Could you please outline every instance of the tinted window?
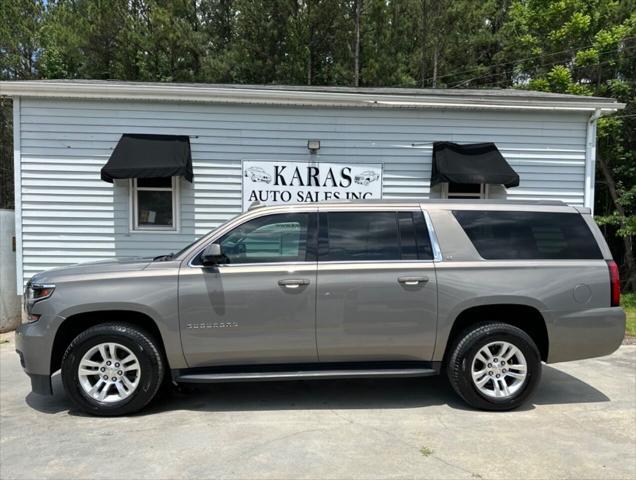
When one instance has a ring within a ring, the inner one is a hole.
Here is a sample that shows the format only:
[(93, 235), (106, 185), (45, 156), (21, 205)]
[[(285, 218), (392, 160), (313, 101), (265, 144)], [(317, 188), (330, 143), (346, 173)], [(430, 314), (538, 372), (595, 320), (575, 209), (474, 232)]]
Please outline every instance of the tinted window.
[(392, 260), (414, 260), (419, 258), (432, 259), (430, 242), (422, 212), (330, 212), (321, 214), (321, 261), (369, 261)]
[(401, 258), (404, 260), (419, 259), (431, 260), (433, 257), (430, 239), (423, 213), (419, 211), (411, 212), (398, 212), (398, 223), (400, 236), (401, 252)]
[(578, 214), (560, 213), (481, 211), (454, 211), (453, 213), (481, 256), (486, 259), (601, 259), (602, 255), (590, 230), (582, 217)]
[(223, 252), (227, 256), (229, 264), (254, 263), (287, 262), (311, 260), (310, 249), (310, 223), (315, 218), (315, 214), (297, 213), (299, 214), (285, 214), (265, 216), (246, 222), (222, 237), (219, 241)]
[(418, 257), (415, 229), (411, 212), (398, 212), (398, 226), (400, 238), (401, 255), (401, 259), (406, 260), (417, 259)]

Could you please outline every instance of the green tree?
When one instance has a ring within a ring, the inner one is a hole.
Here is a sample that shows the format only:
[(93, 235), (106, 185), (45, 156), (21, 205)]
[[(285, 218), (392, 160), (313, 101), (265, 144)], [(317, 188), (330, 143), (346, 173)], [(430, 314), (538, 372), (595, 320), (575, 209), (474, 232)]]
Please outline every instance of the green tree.
[[(0, 79), (5, 80), (36, 79), (39, 75), (39, 67), (41, 48), (40, 40), (44, 11), (44, 6), (42, 0), (15, 0), (0, 2)], [(12, 118), (12, 101), (7, 98), (0, 98), (0, 208), (14, 208), (13, 167)]]
[[(606, 234), (617, 257), (623, 259), (623, 276), (626, 289), (636, 289), (636, 263), (634, 258), (633, 239), (636, 232), (636, 146), (634, 112), (636, 106), (636, 2), (632, 0), (563, 0), (559, 1), (535, 0), (516, 0), (511, 6), (508, 19), (503, 29), (506, 42), (499, 57), (510, 59), (521, 58), (518, 62), (509, 62), (508, 67), (516, 84), (524, 88), (570, 94), (614, 97), (627, 104), (626, 110), (598, 121), (598, 129), (596, 209), (598, 222), (607, 226)], [(622, 240), (622, 248), (610, 239), (614, 233)]]
[(2, 79), (27, 79), (38, 78), (38, 63), (40, 55), (40, 34), (43, 20), (44, 6), (41, 0), (14, 0), (0, 2), (0, 52), (0, 75)]

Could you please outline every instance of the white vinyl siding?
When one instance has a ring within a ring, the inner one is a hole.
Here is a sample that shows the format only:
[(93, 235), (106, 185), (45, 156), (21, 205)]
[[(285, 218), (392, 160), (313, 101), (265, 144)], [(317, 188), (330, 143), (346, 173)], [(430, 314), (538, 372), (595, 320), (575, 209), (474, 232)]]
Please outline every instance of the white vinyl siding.
[[(507, 190), (496, 185), (489, 188), (489, 198), (562, 200), (573, 205), (584, 205), (586, 121), (590, 114), (581, 113), (414, 109), (334, 108), (319, 107), (44, 99), (23, 98), (20, 103), (20, 161), (22, 250), (25, 280), (36, 273), (53, 267), (120, 256), (152, 256), (175, 251), (241, 211), (241, 160), (310, 161), (307, 139), (320, 139), (322, 148), (310, 158), (326, 162), (383, 163), (383, 198), (414, 198), (439, 197), (441, 192), (437, 186), (430, 192), (432, 141), (451, 141), (459, 143), (494, 142), (522, 180), (519, 187)], [(179, 232), (130, 232), (129, 182), (124, 180), (110, 184), (100, 180), (100, 171), (123, 133), (190, 135), (195, 184), (179, 179)]]

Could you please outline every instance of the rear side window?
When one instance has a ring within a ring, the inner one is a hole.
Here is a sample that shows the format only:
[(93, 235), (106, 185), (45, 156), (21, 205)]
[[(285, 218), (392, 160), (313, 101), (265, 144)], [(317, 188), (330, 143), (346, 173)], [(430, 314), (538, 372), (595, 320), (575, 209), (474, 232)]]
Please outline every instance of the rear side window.
[(382, 261), (432, 259), (432, 249), (422, 212), (399, 212), (383, 211), (381, 212), (329, 212), (320, 214), (320, 261)]
[(454, 215), (481, 256), (486, 259), (497, 260), (532, 259), (603, 259), (602, 254), (589, 228), (582, 217), (578, 214), (505, 211), (453, 211)]

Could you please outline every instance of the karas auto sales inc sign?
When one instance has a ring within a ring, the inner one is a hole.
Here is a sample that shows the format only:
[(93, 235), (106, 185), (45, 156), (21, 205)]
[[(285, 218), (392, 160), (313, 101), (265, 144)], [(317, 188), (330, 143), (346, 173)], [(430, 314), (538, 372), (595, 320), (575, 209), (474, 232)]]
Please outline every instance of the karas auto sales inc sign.
[(247, 210), (254, 202), (269, 204), (319, 202), (334, 200), (377, 199), (382, 198), (382, 164), (358, 164), (261, 161), (243, 161), (243, 211)]

